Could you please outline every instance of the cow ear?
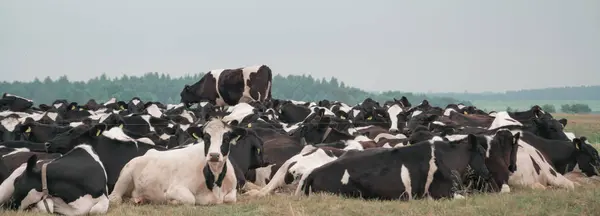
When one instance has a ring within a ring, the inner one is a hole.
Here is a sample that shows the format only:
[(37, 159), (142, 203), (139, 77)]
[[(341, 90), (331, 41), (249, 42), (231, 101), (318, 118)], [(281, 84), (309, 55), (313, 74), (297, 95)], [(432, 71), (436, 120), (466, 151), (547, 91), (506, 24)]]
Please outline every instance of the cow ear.
[(582, 143), (581, 139), (577, 138), (574, 138), (573, 140), (574, 146), (577, 150), (581, 150)]
[(36, 154), (32, 154), (27, 161), (26, 170), (26, 172), (31, 173), (33, 172), (38, 160), (38, 158)]
[(585, 143), (587, 141), (587, 137), (583, 136), (581, 136), (580, 139), (582, 143)]
[(6, 98), (8, 95), (9, 94), (5, 92), (5, 94), (4, 92), (2, 98)]
[(67, 110), (75, 110), (77, 107), (77, 103), (76, 102), (72, 102), (72, 104), (71, 102), (67, 108)]
[(318, 115), (319, 116), (323, 116), (325, 113), (325, 109), (314, 108), (319, 110), (317, 111)]
[(235, 127), (239, 125), (239, 124), (238, 120), (233, 120), (228, 124), (231, 126)]
[(567, 123), (567, 119), (563, 118), (557, 121), (563, 125), (563, 128), (566, 127)]
[(91, 130), (89, 130), (90, 135), (93, 136), (99, 136), (105, 131), (109, 128), (108, 127), (107, 125), (103, 123), (99, 123), (92, 127)]
[(230, 143), (234, 145), (238, 143), (237, 142), (240, 138), (244, 137), (248, 133), (246, 129), (239, 127), (234, 127), (232, 132), (231, 135), (232, 136), (231, 139)]
[(193, 137), (194, 139), (199, 140), (203, 139), (203, 127), (201, 126), (191, 126), (193, 127), (189, 127), (186, 131), (189, 135)]
[(347, 119), (348, 117), (348, 113), (345, 112), (341, 110), (337, 110), (339, 111), (336, 111), (336, 116), (338, 116), (342, 119)]
[(518, 133), (514, 134), (513, 139), (514, 139), (513, 144), (513, 145), (517, 145), (521, 135), (521, 132), (516, 132)]

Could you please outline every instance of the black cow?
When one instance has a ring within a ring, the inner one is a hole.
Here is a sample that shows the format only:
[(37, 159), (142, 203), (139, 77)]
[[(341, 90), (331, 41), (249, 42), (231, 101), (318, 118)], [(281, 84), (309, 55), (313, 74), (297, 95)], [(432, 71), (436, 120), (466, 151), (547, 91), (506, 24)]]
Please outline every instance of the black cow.
[(191, 86), (185, 85), (181, 93), (181, 102), (188, 106), (192, 103), (197, 103), (205, 100), (217, 106), (234, 105), (241, 102), (262, 101), (271, 100), (272, 73), (270, 68), (265, 65), (254, 66), (234, 69), (227, 69), (211, 70), (201, 78), (201, 80)]
[(19, 96), (13, 95), (6, 93), (4, 93), (2, 98), (0, 100), (0, 111), (9, 110), (15, 112), (24, 112), (31, 108), (33, 105), (33, 101)]
[[(48, 211), (65, 215), (104, 214), (108, 211), (109, 204), (108, 195), (106, 188), (106, 172), (102, 164), (98, 160), (98, 156), (89, 145), (82, 144), (76, 147), (65, 155), (52, 161), (39, 163), (36, 155), (32, 155), (28, 160), (26, 165), (23, 165), (15, 170), (7, 179), (3, 184), (9, 184), (13, 183), (12, 195), (7, 205), (10, 209), (26, 209), (41, 202), (47, 202), (48, 207)], [(47, 191), (42, 189), (45, 183), (47, 187)], [(45, 192), (47, 192), (48, 198), (45, 197)], [(44, 175), (46, 180), (44, 184)]]
[(360, 197), (366, 199), (376, 199), (389, 200), (396, 199), (407, 200), (424, 197), (428, 195), (435, 199), (457, 195), (453, 189), (453, 184), (459, 177), (453, 171), (458, 172), (459, 176), (469, 166), (486, 179), (490, 179), (490, 173), (484, 163), (486, 151), (473, 135), (469, 135), (469, 143), (445, 142), (438, 141), (434, 142), (426, 141), (426, 143), (391, 149), (370, 149), (363, 151), (349, 151), (338, 159), (315, 169), (298, 185), (307, 196), (311, 192), (329, 192), (354, 197)]

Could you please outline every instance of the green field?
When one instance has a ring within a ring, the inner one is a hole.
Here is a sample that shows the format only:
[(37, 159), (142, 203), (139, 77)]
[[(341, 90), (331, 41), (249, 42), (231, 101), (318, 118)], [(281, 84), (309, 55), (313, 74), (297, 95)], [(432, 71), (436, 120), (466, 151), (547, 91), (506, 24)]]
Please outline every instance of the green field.
[[(331, 195), (316, 195), (309, 197), (295, 197), (288, 194), (276, 194), (271, 196), (260, 198), (249, 197), (244, 195), (238, 195), (238, 203), (231, 205), (205, 206), (178, 206), (156, 205), (135, 206), (131, 204), (111, 205), (108, 215), (120, 216), (127, 215), (159, 215), (163, 216), (178, 215), (217, 215), (252, 216), (256, 215), (265, 216), (278, 216), (285, 215), (292, 216), (343, 215), (416, 215), (420, 216), (429, 215), (435, 216), (442, 215), (452, 216), (457, 215), (577, 215), (600, 215), (600, 180), (589, 184), (583, 184), (572, 191), (560, 189), (549, 189), (544, 191), (519, 188), (512, 188), (511, 194), (479, 194), (467, 196), (465, 200), (418, 200), (406, 202), (394, 201), (367, 201), (356, 199), (349, 199)], [(600, 115), (588, 115), (554, 114), (558, 118), (565, 118), (569, 120), (566, 130), (574, 132), (578, 136), (586, 136), (595, 143), (600, 143), (598, 132), (600, 128)], [(0, 215), (7, 216), (46, 215), (33, 213), (0, 211)], [(595, 148), (600, 148), (599, 144), (594, 144)]]
[(561, 105), (566, 104), (587, 104), (591, 108), (593, 112), (600, 112), (600, 100), (508, 100), (504, 101), (490, 100), (475, 100), (471, 102), (480, 109), (484, 109), (490, 111), (494, 110), (498, 111), (502, 111), (509, 107), (520, 110), (526, 110), (530, 108), (534, 105), (539, 105), (550, 104), (555, 106), (557, 112), (560, 112)]

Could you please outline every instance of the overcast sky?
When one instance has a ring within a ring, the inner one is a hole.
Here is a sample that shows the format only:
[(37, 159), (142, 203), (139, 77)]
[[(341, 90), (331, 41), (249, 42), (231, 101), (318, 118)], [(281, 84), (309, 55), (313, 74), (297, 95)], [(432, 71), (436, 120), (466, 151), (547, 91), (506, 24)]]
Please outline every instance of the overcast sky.
[(0, 80), (17, 80), (26, 81), (47, 76), (54, 78), (67, 74), (71, 80), (86, 80), (104, 73), (110, 76), (137, 75), (155, 71), (178, 76), (221, 68), (233, 68), (257, 64), (267, 64), (277, 74), (310, 74), (316, 77), (336, 77), (350, 85), (369, 90), (393, 90), (427, 92), (498, 91), (563, 86), (600, 84), (600, 0), (504, 0), (500, 1), (462, 0), (411, 1), (395, 0), (352, 1), (346, 0), (324, 0), (284, 1), (278, 0), (230, 1), (226, 0), (216, 1), (113, 0), (95, 1), (68, 0), (48, 1), (0, 0)]

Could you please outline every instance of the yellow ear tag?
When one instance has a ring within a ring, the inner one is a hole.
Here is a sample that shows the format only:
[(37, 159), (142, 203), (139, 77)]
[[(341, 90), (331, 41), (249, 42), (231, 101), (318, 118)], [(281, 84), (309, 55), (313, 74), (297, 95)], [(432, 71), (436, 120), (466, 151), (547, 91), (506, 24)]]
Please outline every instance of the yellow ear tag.
[(260, 149), (257, 149), (257, 153), (260, 154), (261, 150), (260, 152)]
[(579, 146), (579, 145), (576, 144), (575, 146), (578, 151), (580, 149)]
[(100, 128), (99, 130), (98, 128), (96, 135), (97, 136), (99, 136), (101, 132)]
[(366, 119), (368, 120), (372, 120), (373, 118), (374, 117), (370, 116)]
[(342, 116), (341, 115), (341, 119), (346, 119), (346, 117)]
[(80, 112), (81, 111), (85, 110), (83, 108), (79, 108)]
[(247, 127), (250, 128), (252, 127), (251, 123), (248, 123)]
[(31, 132), (31, 127), (28, 127), (26, 131), (24, 132), (29, 133)]
[(72, 106), (71, 110), (75, 110), (77, 108), (74, 106)]
[(464, 111), (464, 115), (468, 115), (467, 111)]
[(196, 133), (193, 133), (192, 135), (195, 139), (199, 140), (199, 138)]
[(122, 110), (126, 109), (123, 107), (125, 106), (120, 105), (122, 106), (118, 107)]
[(120, 128), (122, 129), (123, 128), (123, 124), (120, 124), (119, 127)]
[(232, 139), (230, 143), (234, 145), (236, 144), (238, 140), (241, 136), (237, 136), (236, 138)]

